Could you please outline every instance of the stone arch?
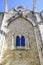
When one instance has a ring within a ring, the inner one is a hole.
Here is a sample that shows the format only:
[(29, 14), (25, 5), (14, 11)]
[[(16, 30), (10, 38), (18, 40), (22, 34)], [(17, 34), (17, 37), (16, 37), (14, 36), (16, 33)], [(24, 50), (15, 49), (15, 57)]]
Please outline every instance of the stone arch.
[[(16, 17), (14, 16), (9, 19), (6, 23), (7, 23), (7, 28), (11, 23), (11, 22), (19, 18), (20, 18), (20, 16), (15, 15), (18, 17)], [(36, 25), (34, 21), (30, 18), (28, 18), (21, 16), (21, 19), (22, 18), (28, 21), (33, 25), (31, 26), (35, 26)], [(5, 24), (5, 26), (6, 26), (6, 25)]]

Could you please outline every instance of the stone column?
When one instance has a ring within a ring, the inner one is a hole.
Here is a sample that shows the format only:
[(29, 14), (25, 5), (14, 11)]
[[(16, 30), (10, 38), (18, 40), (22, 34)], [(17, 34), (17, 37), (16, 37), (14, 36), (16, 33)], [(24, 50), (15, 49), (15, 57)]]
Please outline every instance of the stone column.
[(5, 12), (8, 12), (8, 0), (4, 0), (4, 6)]
[(12, 34), (12, 44), (11, 49), (14, 50), (15, 48), (15, 43), (14, 38), (14, 34)]
[(1, 34), (0, 35), (0, 63), (2, 63), (2, 55), (4, 44), (5, 40), (5, 36)]

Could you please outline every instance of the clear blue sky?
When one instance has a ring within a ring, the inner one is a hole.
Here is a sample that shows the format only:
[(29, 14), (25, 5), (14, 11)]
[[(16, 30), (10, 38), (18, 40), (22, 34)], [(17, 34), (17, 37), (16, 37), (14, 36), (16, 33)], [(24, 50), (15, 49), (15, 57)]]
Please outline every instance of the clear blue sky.
[[(31, 10), (32, 10), (33, 6), (33, 0), (8, 0), (8, 8), (9, 10), (14, 7), (17, 6), (22, 5), (26, 7)], [(37, 1), (36, 6), (36, 8), (37, 6), (36, 11), (40, 11), (43, 10), (43, 0), (35, 0)], [(4, 11), (4, 0), (0, 0), (0, 12)]]

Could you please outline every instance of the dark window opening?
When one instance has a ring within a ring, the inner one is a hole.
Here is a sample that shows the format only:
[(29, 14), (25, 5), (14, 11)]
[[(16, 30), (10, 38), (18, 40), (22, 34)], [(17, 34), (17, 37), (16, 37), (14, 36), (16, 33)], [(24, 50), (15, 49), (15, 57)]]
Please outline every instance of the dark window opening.
[(16, 46), (20, 46), (20, 37), (18, 35), (16, 38)]
[(23, 36), (21, 36), (21, 39), (18, 35), (16, 38), (16, 46), (20, 46), (24, 47), (25, 45), (25, 37)]
[(25, 46), (25, 37), (23, 35), (21, 38), (21, 46)]

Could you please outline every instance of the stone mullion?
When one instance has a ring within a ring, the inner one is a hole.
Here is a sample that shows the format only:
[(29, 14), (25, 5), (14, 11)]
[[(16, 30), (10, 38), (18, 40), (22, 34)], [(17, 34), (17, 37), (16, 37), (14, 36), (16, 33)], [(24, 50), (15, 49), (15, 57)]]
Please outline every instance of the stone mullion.
[(13, 33), (12, 38), (12, 50), (15, 49), (15, 43), (14, 38), (15, 40), (14, 35)]

